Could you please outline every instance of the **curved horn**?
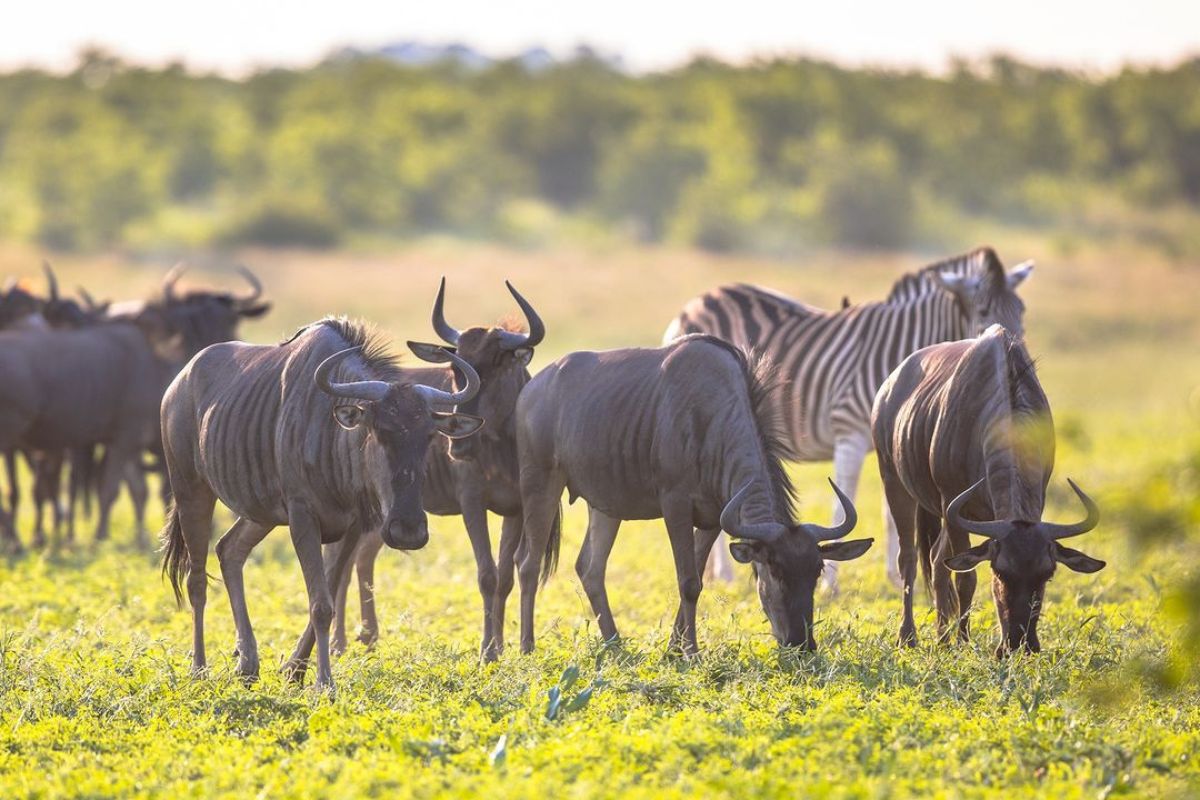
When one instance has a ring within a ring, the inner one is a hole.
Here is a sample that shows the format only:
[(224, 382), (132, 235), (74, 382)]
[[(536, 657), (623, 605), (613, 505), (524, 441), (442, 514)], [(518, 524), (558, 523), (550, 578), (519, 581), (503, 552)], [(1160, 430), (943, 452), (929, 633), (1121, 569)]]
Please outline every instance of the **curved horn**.
[(444, 298), (446, 281), (443, 275), (433, 308), (432, 317), (432, 324), (436, 333), (448, 344), (457, 345), (461, 333), (447, 323), (444, 316)]
[(257, 301), (263, 295), (263, 288), (261, 283), (257, 277), (248, 268), (243, 265), (238, 265), (237, 272), (250, 284), (251, 290), (249, 294), (245, 296), (237, 298), (237, 303), (241, 305), (248, 305)]
[(992, 539), (1003, 539), (1012, 529), (1006, 521), (975, 521), (964, 519), (960, 514), (961, 509), (974, 491), (986, 481), (985, 476), (955, 498), (946, 510), (946, 518), (952, 524), (964, 530)]
[(475, 397), (479, 390), (481, 382), (477, 373), (468, 362), (449, 350), (443, 350), (448, 357), (450, 362), (462, 373), (466, 380), (466, 386), (456, 392), (449, 392), (425, 385), (417, 385), (415, 389), (431, 403), (441, 403), (455, 405), (466, 402)]
[(76, 289), (80, 297), (84, 302), (89, 312), (96, 312), (100, 310), (100, 306), (84, 287), (81, 286)]
[(171, 268), (162, 281), (162, 290), (164, 300), (169, 303), (175, 301), (174, 287), (187, 268), (183, 262), (178, 262)]
[(524, 314), (528, 322), (529, 334), (523, 334), (508, 332), (501, 332), (501, 339), (502, 345), (505, 349), (512, 350), (521, 347), (536, 347), (545, 337), (545, 327), (540, 317), (529, 302), (520, 294), (510, 282), (506, 279), (505, 284)]
[(59, 297), (59, 293), (57, 280), (51, 265), (48, 260), (43, 260), (42, 265), (48, 283), (49, 297), (50, 301), (58, 301)]
[(326, 358), (318, 367), (314, 375), (314, 381), (321, 390), (330, 396), (374, 402), (381, 401), (390, 389), (390, 384), (384, 381), (371, 380), (346, 383), (336, 383), (330, 380), (330, 375), (333, 369), (348, 356), (361, 350), (361, 345), (340, 351)]
[(785, 532), (786, 526), (779, 523), (759, 523), (747, 525), (742, 525), (740, 521), (740, 511), (752, 482), (748, 482), (731, 498), (722, 511), (720, 517), (721, 528), (735, 538), (759, 540), (769, 542), (776, 540)]
[(841, 524), (829, 527), (812, 524), (805, 524), (801, 526), (804, 530), (818, 542), (841, 539), (850, 533), (855, 527), (857, 523), (857, 512), (854, 505), (831, 478), (826, 478), (840, 501), (844, 514), (844, 518)]
[(1068, 482), (1084, 506), (1087, 512), (1087, 516), (1084, 521), (1070, 525), (1063, 525), (1043, 522), (1040, 527), (1044, 535), (1051, 540), (1056, 540), (1080, 535), (1092, 531), (1100, 522), (1100, 513), (1097, 504), (1077, 486), (1069, 477)]

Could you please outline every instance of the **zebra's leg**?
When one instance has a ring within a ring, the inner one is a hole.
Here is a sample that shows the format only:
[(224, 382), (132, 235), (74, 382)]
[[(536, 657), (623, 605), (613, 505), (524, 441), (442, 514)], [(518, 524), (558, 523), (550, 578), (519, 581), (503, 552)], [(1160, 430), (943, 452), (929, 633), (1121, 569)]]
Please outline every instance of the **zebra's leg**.
[(734, 578), (734, 572), (731, 558), (728, 551), (728, 536), (722, 531), (718, 536), (716, 546), (709, 551), (704, 575), (705, 579), (710, 582), (715, 581), (732, 582)]
[[(857, 431), (836, 437), (833, 462), (836, 482), (853, 503), (856, 497), (858, 484), (864, 460), (871, 447), (869, 434), (864, 431)], [(830, 595), (835, 597), (839, 593), (838, 564), (834, 561), (827, 561), (824, 568), (823, 579)], [(844, 511), (839, 500), (835, 498), (833, 508), (833, 525), (840, 525), (844, 520)]]
[(886, 541), (886, 557), (887, 577), (896, 588), (903, 590), (905, 585), (902, 575), (902, 568), (900, 564), (900, 544), (897, 524), (885, 493), (882, 499), (882, 512), (884, 527), (884, 533)]

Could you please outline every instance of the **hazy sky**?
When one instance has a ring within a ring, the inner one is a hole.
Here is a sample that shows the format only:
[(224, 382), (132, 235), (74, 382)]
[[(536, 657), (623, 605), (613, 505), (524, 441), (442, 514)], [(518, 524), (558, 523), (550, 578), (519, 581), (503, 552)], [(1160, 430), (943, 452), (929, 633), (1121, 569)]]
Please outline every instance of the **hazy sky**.
[(344, 44), (371, 46), (399, 40), (469, 43), (492, 55), (505, 55), (538, 43), (563, 54), (582, 41), (623, 56), (636, 69), (671, 66), (701, 52), (737, 61), (759, 55), (806, 54), (859, 64), (945, 66), (951, 56), (977, 57), (1001, 50), (1032, 61), (1108, 70), (1127, 62), (1167, 64), (1200, 51), (1200, 0), (1010, 0), (982, 3), (977, 0), (825, 0), (818, 2), (631, 0), (436, 0), (381, 2), (374, 0), (211, 0), (183, 3), (167, 0), (9, 1), (0, 24), (0, 68), (31, 64), (60, 68), (70, 66), (79, 47), (94, 42), (132, 59), (157, 63), (180, 58), (192, 66), (238, 72), (261, 64), (305, 64)]

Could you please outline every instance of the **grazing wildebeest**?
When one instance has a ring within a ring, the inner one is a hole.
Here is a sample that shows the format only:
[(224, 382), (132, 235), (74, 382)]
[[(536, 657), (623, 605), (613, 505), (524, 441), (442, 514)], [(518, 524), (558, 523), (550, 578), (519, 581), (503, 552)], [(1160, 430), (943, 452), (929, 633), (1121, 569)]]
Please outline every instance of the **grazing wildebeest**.
[[(985, 560), (993, 565), (992, 591), (1002, 631), (998, 654), (1022, 647), (1034, 653), (1040, 650), (1036, 627), (1046, 585), (1058, 562), (1077, 572), (1096, 572), (1106, 564), (1060, 544), (1059, 540), (1091, 531), (1100, 521), (1097, 507), (1072, 481), (1070, 485), (1088, 512), (1085, 521), (1067, 526), (1042, 521), (1045, 493), (1054, 463), (1054, 432), (1049, 404), (1037, 378), (1033, 362), (1021, 341), (996, 325), (976, 339), (934, 345), (909, 356), (883, 385), (873, 406), (873, 433), (883, 485), (898, 526), (905, 601), (900, 642), (914, 645), (917, 639), (912, 613), (912, 593), (918, 559), (934, 594), (940, 638), (950, 638), (949, 626), (957, 620), (960, 639), (969, 635), (968, 616), (976, 584), (973, 568)], [(969, 531), (988, 538), (983, 544), (970, 548)], [(956, 592), (951, 589), (950, 571), (956, 571)]]
[[(720, 287), (688, 302), (664, 334), (664, 342), (689, 333), (710, 333), (748, 350), (759, 351), (772, 360), (786, 379), (771, 396), (781, 420), (790, 456), (801, 461), (833, 460), (835, 480), (854, 500), (863, 463), (871, 448), (870, 421), (871, 403), (879, 386), (904, 357), (927, 345), (979, 335), (990, 323), (997, 322), (1020, 335), (1025, 307), (1015, 291), (1031, 274), (1033, 262), (1026, 262), (1007, 272), (992, 248), (983, 248), (936, 263), (896, 281), (886, 300), (827, 311), (792, 300), (773, 291), (743, 284)], [(895, 526), (885, 505), (888, 575), (898, 584)], [(721, 548), (713, 550), (712, 574), (731, 580), (732, 572)], [(824, 579), (832, 592), (837, 592), (837, 564), (828, 564)], [(836, 502), (832, 516), (836, 523), (841, 512)]]
[[(420, 498), (426, 453), (436, 432), (452, 437), (472, 434), (482, 423), (476, 416), (436, 411), (436, 407), (469, 401), (479, 389), (479, 378), (467, 363), (450, 352), (444, 355), (461, 371), (467, 385), (453, 393), (409, 381), (362, 325), (330, 318), (310, 326), (278, 346), (221, 343), (202, 350), (171, 384), (162, 402), (162, 439), (175, 501), (163, 532), (163, 567), (180, 601), (184, 579), (193, 611), (193, 671), (205, 669), (204, 628), (208, 547), (214, 504), (218, 498), (239, 517), (216, 547), (237, 630), (238, 674), (249, 679), (258, 675), (258, 653), (245, 602), (242, 568), (252, 548), (277, 525), (287, 525), (303, 571), (318, 651), (317, 686), (332, 688), (328, 636), (334, 609), (329, 589), (346, 564), (336, 562), (327, 575), (322, 563), (321, 544), (346, 539), (341, 558), (348, 560), (361, 533), (379, 526), (384, 543), (396, 549), (420, 549), (429, 537)], [(287, 667), (292, 680), (302, 679), (306, 663), (293, 659)]]
[[(173, 370), (180, 338), (171, 332), (168, 322), (150, 308), (133, 321), (111, 322), (81, 330), (24, 330), (0, 332), (0, 441), (0, 450), (62, 451), (93, 444), (103, 444), (109, 457), (99, 481), (99, 512), (96, 529), (97, 539), (107, 538), (109, 512), (126, 466), (153, 436), (153, 411)], [(0, 515), (0, 524), (11, 543), (18, 541), (8, 512)]]
[[(472, 366), (481, 378), (481, 389), (475, 398), (460, 405), (459, 411), (481, 417), (486, 423), (476, 436), (436, 442), (429, 450), (422, 496), (425, 512), (437, 515), (462, 515), (477, 563), (477, 581), (483, 604), (483, 634), (481, 653), (485, 660), (495, 660), (502, 646), (503, 633), (492, 629), (498, 577), (492, 552), (486, 512), (490, 511), (503, 517), (500, 550), (500, 578), (511, 591), (515, 550), (520, 541), (522, 521), (518, 477), (514, 413), (518, 395), (530, 379), (528, 368), (534, 349), (545, 337), (545, 328), (538, 314), (510, 283), (505, 283), (527, 319), (529, 332), (524, 334), (507, 322), (491, 328), (473, 327), (460, 331), (447, 323), (444, 314), (445, 279), (441, 282), (432, 313), (433, 326), (452, 351)], [(373, 589), (375, 561), (383, 544), (377, 530), (365, 535), (354, 558), (360, 598), (362, 625), (359, 640), (369, 645), (377, 639), (379, 630)], [(454, 371), (444, 368), (403, 369), (408, 380), (446, 390), (453, 389)], [(333, 647), (336, 652), (345, 649), (345, 611), (349, 575), (339, 581)], [(326, 561), (336, 557), (336, 546), (327, 547)], [(433, 346), (426, 345), (426, 360), (434, 360)]]
[(865, 553), (871, 540), (833, 542), (851, 531), (857, 518), (850, 501), (837, 490), (845, 511), (844, 522), (831, 528), (794, 523), (791, 511), (793, 491), (780, 460), (780, 448), (765, 401), (767, 365), (754, 368), (740, 350), (713, 336), (691, 335), (658, 349), (626, 349), (568, 354), (535, 376), (522, 392), (517, 404), (517, 435), (525, 537), (518, 566), (521, 589), (522, 651), (533, 648), (534, 609), (540, 560), (554, 555), (546, 548), (563, 489), (587, 501), (590, 515), (588, 533), (576, 567), (606, 640), (617, 635), (604, 586), (605, 567), (621, 520), (664, 518), (673, 551), (680, 601), (671, 640), (672, 649), (696, 653), (695, 611), (702, 584), (697, 570), (722, 528), (741, 540), (730, 546), (737, 561), (754, 564), (760, 600), (780, 644), (813, 649), (813, 594), (824, 560), (849, 560)]

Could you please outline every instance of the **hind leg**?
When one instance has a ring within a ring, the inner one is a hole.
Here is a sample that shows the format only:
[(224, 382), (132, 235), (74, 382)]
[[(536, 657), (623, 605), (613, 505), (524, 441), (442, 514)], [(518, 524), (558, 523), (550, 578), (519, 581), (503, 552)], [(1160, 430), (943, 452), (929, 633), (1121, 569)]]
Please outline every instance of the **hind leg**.
[(135, 529), (135, 543), (137, 547), (143, 549), (148, 547), (149, 542), (145, 525), (145, 510), (148, 498), (148, 490), (145, 475), (140, 462), (136, 456), (128, 461), (124, 470), (124, 481), (129, 491), (134, 511)]
[(903, 590), (903, 615), (898, 637), (899, 644), (903, 646), (915, 646), (918, 641), (913, 614), (913, 601), (918, 560), (917, 531), (919, 509), (917, 504), (894, 476), (884, 474), (883, 479), (886, 498), (897, 528), (897, 570), (900, 574)]
[(531, 653), (535, 645), (534, 620), (539, 577), (547, 546), (550, 542), (565, 481), (549, 470), (526, 465), (521, 470), (521, 489), (524, 517), (522, 551), (517, 571), (521, 592), (521, 649), (523, 653)]
[(186, 495), (177, 496), (177, 512), (187, 558), (188, 567), (186, 581), (188, 599), (192, 608), (193, 628), (192, 672), (196, 675), (203, 674), (206, 668), (206, 659), (204, 633), (204, 618), (207, 594), (207, 577), (206, 568), (213, 513), (216, 497), (206, 485), (198, 485), (191, 488)]
[(605, 582), (607, 563), (622, 521), (606, 515), (589, 505), (588, 529), (576, 563), (576, 571), (581, 580), (598, 623), (602, 639), (608, 641), (618, 638), (618, 633), (608, 600)]
[(256, 523), (245, 518), (239, 518), (217, 544), (216, 551), (228, 595), (237, 633), (237, 674), (247, 680), (257, 680), (259, 672), (259, 661), (257, 644), (250, 621), (245, 596), (243, 568), (250, 551), (274, 528)]

